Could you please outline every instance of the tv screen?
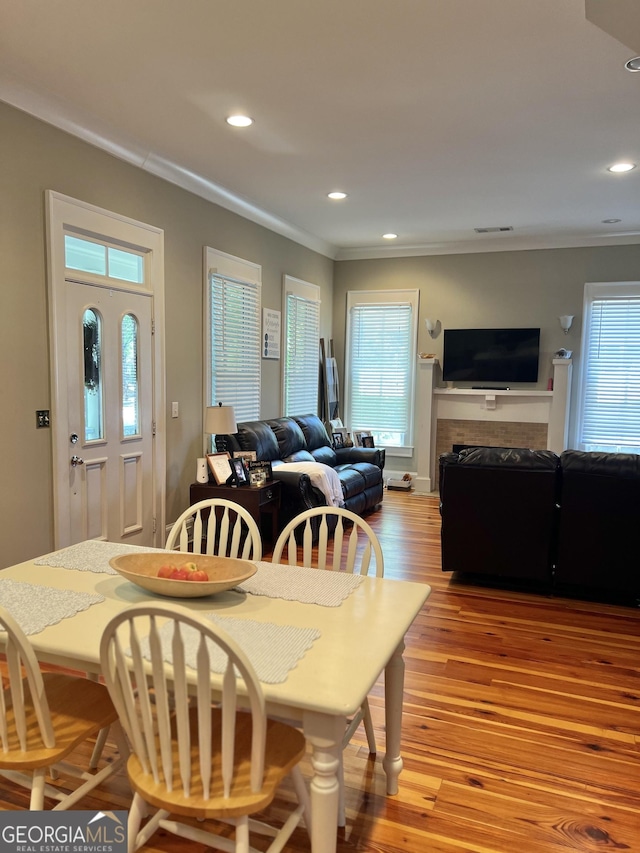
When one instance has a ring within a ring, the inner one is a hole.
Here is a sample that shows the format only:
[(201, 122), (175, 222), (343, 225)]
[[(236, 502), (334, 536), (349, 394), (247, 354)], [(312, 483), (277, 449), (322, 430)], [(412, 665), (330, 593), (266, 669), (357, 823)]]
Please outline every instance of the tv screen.
[(523, 328), (521, 329), (445, 329), (444, 337), (443, 380), (448, 381), (491, 382), (509, 383), (522, 382), (537, 382), (538, 374), (540, 328)]

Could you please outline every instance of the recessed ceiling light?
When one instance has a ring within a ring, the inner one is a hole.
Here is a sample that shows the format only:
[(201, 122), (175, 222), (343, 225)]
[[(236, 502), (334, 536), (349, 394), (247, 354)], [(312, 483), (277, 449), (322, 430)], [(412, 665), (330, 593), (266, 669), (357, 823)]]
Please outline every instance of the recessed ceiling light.
[(622, 173), (627, 172), (635, 168), (636, 164), (633, 163), (624, 162), (618, 163), (608, 167), (608, 171), (616, 173)]
[(604, 224), (613, 224), (621, 222), (621, 219), (617, 218), (609, 218), (601, 221)]
[(253, 123), (253, 119), (247, 116), (243, 115), (234, 115), (227, 117), (226, 121), (230, 125), (236, 127), (248, 127)]
[(640, 55), (629, 60), (625, 64), (625, 68), (632, 72), (640, 72)]
[(391, 239), (395, 239), (399, 236), (398, 235), (394, 233), (389, 232), (391, 233), (386, 233), (382, 235), (384, 239), (393, 240)]
[(346, 192), (340, 191), (333, 191), (327, 194), (329, 199), (336, 200), (342, 200), (348, 197)]

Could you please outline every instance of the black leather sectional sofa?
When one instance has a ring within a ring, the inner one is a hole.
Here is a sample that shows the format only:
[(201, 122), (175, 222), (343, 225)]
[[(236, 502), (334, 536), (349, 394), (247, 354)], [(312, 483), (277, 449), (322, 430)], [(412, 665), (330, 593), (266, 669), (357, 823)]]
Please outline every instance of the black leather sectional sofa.
[(308, 474), (288, 471), (286, 462), (321, 462), (333, 468), (339, 477), (344, 498), (344, 507), (360, 515), (377, 507), (383, 499), (383, 470), (385, 462), (385, 451), (381, 448), (347, 448), (333, 449), (331, 440), (322, 422), (315, 414), (299, 416), (237, 423), (238, 433), (216, 436), (216, 446), (219, 451), (237, 452), (242, 451), (255, 451), (257, 459), (271, 462), (274, 478), (281, 481), (282, 498), (280, 516), (281, 527), (305, 509), (326, 504), (325, 495), (311, 484)]
[(632, 603), (640, 597), (640, 572), (637, 568), (640, 510), (640, 455), (566, 450), (561, 455), (545, 450), (501, 448), (475, 448), (440, 456), (440, 507), (442, 522), (442, 569), (503, 578), (539, 582), (551, 589), (578, 595), (619, 597)]

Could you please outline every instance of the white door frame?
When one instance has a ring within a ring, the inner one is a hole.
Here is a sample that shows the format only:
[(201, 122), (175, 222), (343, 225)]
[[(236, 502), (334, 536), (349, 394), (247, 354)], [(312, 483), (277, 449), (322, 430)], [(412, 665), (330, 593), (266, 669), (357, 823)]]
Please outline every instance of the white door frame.
[[(59, 471), (58, 460), (68, 455), (69, 437), (59, 426), (63, 420), (57, 414), (68, 411), (67, 382), (66, 377), (67, 351), (66, 340), (58, 340), (57, 329), (65, 279), (64, 227), (120, 242), (126, 246), (142, 247), (148, 250), (149, 271), (148, 280), (143, 287), (123, 283), (122, 290), (152, 291), (154, 324), (153, 349), (153, 417), (155, 425), (155, 437), (153, 453), (153, 513), (155, 520), (154, 546), (163, 547), (165, 534), (166, 462), (164, 307), (164, 232), (160, 229), (72, 198), (48, 189), (45, 194), (47, 251), (48, 255), (47, 276), (50, 344), (52, 460), (54, 524), (54, 547), (58, 549), (70, 544), (69, 518), (60, 518), (59, 507), (63, 505), (63, 493), (68, 491), (67, 471)], [(83, 279), (90, 283), (90, 277), (82, 274)]]

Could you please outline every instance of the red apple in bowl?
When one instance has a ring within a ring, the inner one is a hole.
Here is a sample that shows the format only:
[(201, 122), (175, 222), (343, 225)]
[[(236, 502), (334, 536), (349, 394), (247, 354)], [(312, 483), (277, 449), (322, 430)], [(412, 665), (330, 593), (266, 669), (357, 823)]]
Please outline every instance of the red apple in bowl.
[(192, 581), (205, 582), (209, 580), (208, 574), (203, 570), (195, 570), (190, 573), (188, 580)]

